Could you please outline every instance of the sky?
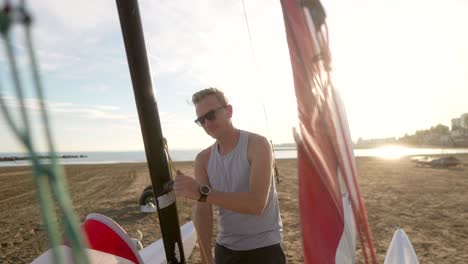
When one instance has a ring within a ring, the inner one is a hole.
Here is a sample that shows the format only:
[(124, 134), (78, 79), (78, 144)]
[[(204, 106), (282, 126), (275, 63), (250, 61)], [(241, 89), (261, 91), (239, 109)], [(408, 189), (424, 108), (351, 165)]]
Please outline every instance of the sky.
[[(195, 92), (208, 87), (220, 87), (226, 94), (234, 108), (233, 122), (236, 127), (265, 135), (276, 144), (293, 142), (292, 130), (297, 124), (296, 100), (280, 2), (271, 0), (244, 0), (250, 31), (249, 36), (241, 0), (202, 0), (198, 1), (168, 0), (140, 0), (139, 4), (154, 90), (164, 133), (171, 149), (200, 149), (214, 143), (193, 121), (196, 117), (190, 96)], [(468, 2), (461, 0), (432, 1), (410, 0), (403, 1), (365, 0), (323, 0), (326, 11), (333, 68), (333, 81), (344, 101), (353, 140), (375, 138), (398, 137), (439, 124), (450, 126), (452, 119), (468, 112), (468, 27)], [(34, 41), (51, 121), (54, 140), (59, 151), (127, 151), (144, 149), (115, 1), (74, 1), (42, 0), (27, 2), (34, 17), (33, 31)], [(30, 113), (35, 144), (38, 149), (45, 149), (43, 128), (37, 114), (37, 101), (31, 89), (23, 38), (19, 29), (13, 28), (14, 40), (26, 93), (26, 106)], [(1, 95), (18, 123), (18, 106), (16, 102), (3, 41), (0, 56)], [(0, 152), (22, 152), (23, 148), (8, 127), (3, 114), (0, 118)]]

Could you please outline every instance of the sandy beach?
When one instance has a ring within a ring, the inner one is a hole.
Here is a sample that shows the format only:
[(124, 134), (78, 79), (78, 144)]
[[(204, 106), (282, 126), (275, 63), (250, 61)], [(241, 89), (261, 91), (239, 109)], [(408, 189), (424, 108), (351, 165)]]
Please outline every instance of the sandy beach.
[[(468, 257), (468, 181), (468, 155), (456, 155), (464, 161), (462, 166), (449, 169), (418, 167), (407, 158), (388, 160), (376, 158), (357, 158), (361, 189), (364, 198), (379, 260), (383, 264), (384, 257), (396, 226), (402, 227), (408, 235), (414, 247), (420, 263), (468, 263)], [(127, 164), (75, 165), (66, 167), (68, 187), (77, 216), (81, 221), (88, 214), (94, 212), (103, 214), (112, 218), (126, 230), (131, 237), (137, 237), (137, 229), (143, 233), (143, 244), (147, 245), (160, 237), (157, 215), (139, 212), (138, 198), (144, 187), (150, 184), (147, 166), (142, 163)], [(40, 219), (33, 186), (30, 167), (0, 167), (0, 263), (28, 263), (49, 248)], [(277, 186), (284, 228), (283, 236), (284, 240), (283, 245), (288, 263), (303, 263), (297, 194), (298, 186), (296, 160), (279, 160), (278, 165), (283, 181)], [(191, 219), (190, 202), (179, 199), (178, 204), (180, 225)], [(176, 162), (175, 167), (188, 174), (193, 174), (193, 162)], [(200, 257), (197, 247), (189, 259), (189, 263), (200, 263)], [(357, 263), (363, 263), (359, 253)]]

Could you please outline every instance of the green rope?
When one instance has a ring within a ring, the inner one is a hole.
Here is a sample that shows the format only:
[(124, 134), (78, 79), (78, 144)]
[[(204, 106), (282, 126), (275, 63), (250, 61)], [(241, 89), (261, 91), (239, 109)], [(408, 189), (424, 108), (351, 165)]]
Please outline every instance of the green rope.
[[(85, 252), (85, 243), (80, 233), (77, 219), (72, 209), (71, 201), (65, 187), (65, 174), (63, 168), (58, 162), (52, 138), (46, 106), (44, 102), (44, 95), (36, 58), (31, 31), (31, 18), (26, 10), (24, 1), (21, 1), (19, 6), (15, 8), (7, 3), (0, 13), (0, 33), (5, 45), (17, 99), (19, 103), (21, 118), (19, 124), (15, 123), (3, 98), (1, 85), (0, 89), (0, 107), (8, 125), (28, 152), (31, 158), (32, 164), (34, 183), (37, 190), (37, 197), (40, 205), (41, 215), (52, 250), (54, 263), (64, 263), (63, 254), (58, 250), (62, 240), (58, 224), (58, 216), (63, 219), (64, 230), (65, 236), (72, 249), (73, 263), (90, 263)], [(24, 92), (11, 39), (10, 32), (11, 26), (17, 22), (24, 26), (28, 54), (35, 90), (40, 107), (41, 121), (44, 127), (50, 163), (46, 164), (41, 162), (38, 153), (33, 145), (34, 141), (31, 135), (31, 129), (29, 116), (25, 106)], [(54, 201), (58, 209), (58, 214), (54, 209)]]

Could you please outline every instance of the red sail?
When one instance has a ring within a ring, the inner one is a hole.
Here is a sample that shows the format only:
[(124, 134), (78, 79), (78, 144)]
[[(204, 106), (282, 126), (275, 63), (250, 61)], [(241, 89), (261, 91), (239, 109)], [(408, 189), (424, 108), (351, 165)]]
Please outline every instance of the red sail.
[[(297, 100), (300, 124), (296, 138), (298, 149), (298, 173), (299, 178), (301, 222), (305, 263), (335, 263), (339, 244), (345, 233), (345, 211), (343, 207), (342, 193), (348, 192), (365, 263), (369, 263), (369, 254), (372, 264), (377, 262), (366, 212), (359, 188), (355, 162), (350, 134), (343, 105), (337, 92), (332, 85), (330, 77), (330, 55), (327, 39), (325, 19), (325, 13), (319, 1), (312, 1), (282, 0), (282, 5), (292, 67)], [(340, 176), (345, 186), (340, 188)], [(350, 255), (354, 258), (354, 248), (347, 250), (352, 251)], [(355, 263), (353, 258), (349, 263)]]

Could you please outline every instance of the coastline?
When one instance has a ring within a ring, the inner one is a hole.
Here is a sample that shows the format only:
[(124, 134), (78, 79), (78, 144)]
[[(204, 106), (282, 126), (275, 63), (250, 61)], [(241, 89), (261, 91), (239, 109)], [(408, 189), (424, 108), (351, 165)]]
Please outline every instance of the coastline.
[[(142, 163), (146, 162), (146, 156), (144, 151), (108, 152), (100, 151), (102, 152), (86, 152), (76, 153), (70, 152), (56, 153), (60, 155), (70, 156), (75, 155), (85, 156), (87, 157), (59, 159), (59, 162), (65, 166), (71, 165), (82, 164), (86, 165), (101, 164), (137, 163)], [(367, 149), (354, 149), (354, 153), (355, 157), (390, 157), (395, 158), (399, 156), (416, 156), (451, 155), (468, 154), (468, 148), (404, 148), (394, 147)], [(187, 161), (193, 161), (198, 153), (198, 149), (187, 149), (185, 150), (174, 150), (170, 152), (172, 160), (176, 162)], [(0, 153), (0, 167), (14, 167), (27, 166), (31, 164), (29, 160), (11, 161), (2, 161), (1, 158), (4, 157), (18, 156), (22, 157), (26, 154), (12, 153)], [(282, 148), (280, 149), (275, 149), (275, 158), (279, 160), (284, 159), (297, 158), (297, 152), (295, 148)], [(42, 161), (47, 163), (47, 160)]]

